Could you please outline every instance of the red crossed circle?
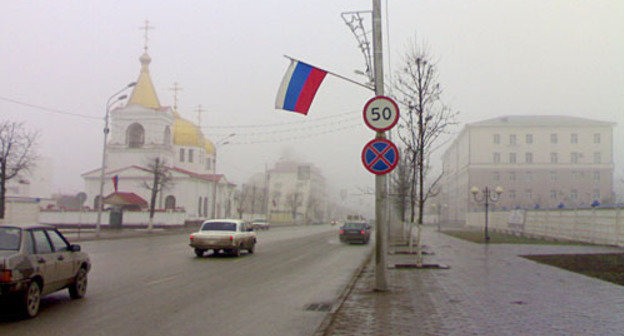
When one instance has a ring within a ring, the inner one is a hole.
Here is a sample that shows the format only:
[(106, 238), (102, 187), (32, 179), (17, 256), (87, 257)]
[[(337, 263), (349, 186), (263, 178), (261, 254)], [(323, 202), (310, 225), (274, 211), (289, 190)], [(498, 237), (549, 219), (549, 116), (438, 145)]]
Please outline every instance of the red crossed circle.
[[(363, 164), (366, 169), (370, 172), (374, 174), (381, 175), (385, 174), (391, 171), (395, 168), (398, 163), (399, 157), (397, 148), (395, 144), (388, 140), (383, 138), (378, 138), (370, 141), (365, 145), (361, 155)], [(389, 167), (387, 169), (381, 170), (376, 170), (372, 168), (376, 163), (381, 160)], [(396, 158), (394, 162), (388, 161), (384, 156), (389, 150), (394, 150)], [(376, 157), (369, 163), (366, 162), (366, 154), (367, 150), (371, 150), (375, 155)], [(387, 145), (381, 152), (372, 146), (376, 143), (383, 143)]]

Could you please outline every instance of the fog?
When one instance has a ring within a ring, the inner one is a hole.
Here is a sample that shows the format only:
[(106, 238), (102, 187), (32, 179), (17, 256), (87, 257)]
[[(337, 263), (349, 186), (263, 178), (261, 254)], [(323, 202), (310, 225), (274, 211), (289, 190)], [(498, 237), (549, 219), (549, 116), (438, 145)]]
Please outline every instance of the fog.
[[(364, 61), (353, 35), (340, 17), (340, 12), (370, 9), (370, 2), (321, 0), (313, 1), (234, 1), (19, 1), (3, 3), (0, 36), (4, 46), (0, 49), (0, 120), (24, 121), (28, 127), (40, 130), (40, 155), (51, 158), (53, 191), (78, 192), (84, 188), (80, 174), (100, 166), (105, 102), (113, 93), (138, 77), (144, 42), (142, 27), (146, 18), (154, 28), (149, 33), (150, 72), (161, 105), (174, 105), (172, 86), (175, 81), (182, 89), (178, 94), (178, 110), (185, 119), (196, 121), (198, 104), (205, 110), (201, 117), (203, 132), (214, 142), (236, 132), (230, 143), (218, 149), (218, 171), (237, 184), (285, 156), (313, 163), (321, 169), (333, 191), (348, 189), (350, 202), (364, 206), (371, 204), (372, 195), (359, 195), (373, 187), (374, 177), (361, 165), (361, 150), (374, 133), (363, 124), (361, 110), (373, 92), (329, 75), (322, 84), (307, 116), (274, 109), (275, 94), (289, 62), (284, 54), (357, 80), (366, 80), (353, 72), (364, 69)], [(614, 141), (616, 176), (622, 175), (624, 104), (624, 1), (527, 0), (509, 1), (427, 1), (397, 0), (383, 3), (385, 70), (388, 77), (399, 68), (410, 41), (426, 44), (437, 60), (446, 103), (459, 112), (459, 125), (452, 130), (457, 133), (465, 123), (506, 115), (566, 115), (615, 122)]]

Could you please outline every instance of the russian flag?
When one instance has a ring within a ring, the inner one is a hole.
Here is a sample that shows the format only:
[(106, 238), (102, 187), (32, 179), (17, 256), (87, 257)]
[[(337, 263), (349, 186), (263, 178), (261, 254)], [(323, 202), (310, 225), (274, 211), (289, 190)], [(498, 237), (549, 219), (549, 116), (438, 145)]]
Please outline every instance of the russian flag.
[(277, 95), (275, 107), (281, 109), (297, 112), (306, 115), (311, 105), (313, 99), (327, 72), (314, 67), (302, 62), (295, 60), (291, 60), (291, 63), (283, 79)]

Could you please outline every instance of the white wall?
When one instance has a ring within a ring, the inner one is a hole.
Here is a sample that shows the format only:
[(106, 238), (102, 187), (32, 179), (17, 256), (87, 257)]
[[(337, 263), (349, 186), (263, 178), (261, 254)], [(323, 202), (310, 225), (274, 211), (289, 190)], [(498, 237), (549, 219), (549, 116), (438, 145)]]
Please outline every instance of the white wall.
[[(490, 212), (488, 225), (489, 229), (511, 232), (515, 232), (530, 235), (585, 242), (596, 244), (613, 245), (624, 247), (624, 209), (595, 209), (569, 210), (542, 210), (524, 211), (523, 225), (510, 225), (509, 221), (511, 212), (507, 211), (498, 211)], [(466, 215), (466, 225), (484, 228), (484, 212), (471, 212)]]
[[(91, 211), (87, 212), (81, 211), (41, 211), (39, 222), (43, 224), (59, 225), (70, 226), (87, 225), (91, 226), (95, 225), (97, 217), (97, 211)], [(169, 211), (167, 212), (156, 212), (154, 215), (154, 226), (183, 226), (186, 218), (186, 212), (177, 212)], [(147, 227), (149, 219), (149, 211), (143, 211), (137, 212), (131, 211), (125, 211), (123, 214), (123, 226), (142, 226)], [(103, 227), (108, 227), (110, 211), (106, 211), (102, 213), (101, 223)]]
[(5, 217), (3, 223), (10, 224), (35, 224), (39, 222), (39, 217), (40, 209), (39, 200), (27, 198), (13, 198), (7, 197), (5, 205)]

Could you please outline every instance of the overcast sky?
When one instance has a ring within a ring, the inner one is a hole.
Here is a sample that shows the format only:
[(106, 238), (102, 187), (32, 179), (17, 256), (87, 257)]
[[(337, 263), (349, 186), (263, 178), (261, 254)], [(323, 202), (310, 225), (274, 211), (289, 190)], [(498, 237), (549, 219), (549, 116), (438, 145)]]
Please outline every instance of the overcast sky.
[[(250, 174), (262, 171), (286, 153), (319, 165), (335, 190), (373, 187), (374, 177), (362, 167), (360, 156), (363, 145), (374, 136), (361, 119), (361, 109), (373, 92), (330, 76), (323, 82), (307, 117), (274, 109), (275, 94), (288, 64), (285, 54), (355, 79), (363, 79), (353, 72), (364, 68), (364, 61), (352, 34), (340, 17), (340, 12), (371, 9), (371, 1), (322, 0), (308, 1), (278, 0), (148, 1), (4, 1), (0, 23), (0, 120), (26, 121), (27, 126), (41, 131), (40, 154), (53, 158), (53, 191), (78, 192), (84, 188), (80, 174), (101, 165), (103, 119), (107, 97), (138, 77), (144, 36), (139, 28), (147, 18), (154, 29), (149, 32), (150, 71), (161, 105), (173, 105), (173, 92), (169, 89), (176, 81), (183, 89), (179, 94), (179, 111), (186, 119), (197, 120), (195, 110), (200, 103), (206, 111), (202, 116), (203, 132), (215, 142), (232, 132), (238, 134), (219, 150), (218, 167), (234, 183), (243, 183)], [(550, 114), (592, 118), (619, 123), (615, 131), (616, 174), (622, 171), (624, 113), (624, 1), (539, 0), (435, 1), (396, 0), (383, 3), (386, 76), (397, 70), (409, 44), (413, 39), (426, 44), (437, 59), (446, 102), (460, 113), (461, 124), (509, 114)], [(62, 111), (82, 116), (57, 114), (11, 101)], [(366, 16), (368, 30), (371, 17)]]

